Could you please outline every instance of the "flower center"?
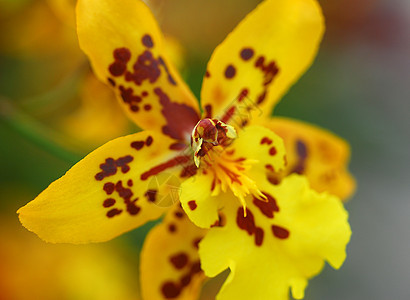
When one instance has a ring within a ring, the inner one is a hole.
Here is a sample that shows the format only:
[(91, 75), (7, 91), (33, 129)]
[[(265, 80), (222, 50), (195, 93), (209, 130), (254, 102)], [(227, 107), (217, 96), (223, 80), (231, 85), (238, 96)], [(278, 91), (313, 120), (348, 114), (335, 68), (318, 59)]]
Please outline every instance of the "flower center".
[[(194, 159), (195, 165), (199, 168), (201, 159), (207, 155), (209, 159), (210, 150), (223, 149), (230, 145), (233, 140), (237, 137), (236, 131), (233, 127), (222, 122), (216, 119), (205, 118), (199, 121), (192, 131), (191, 146), (195, 152), (194, 153)], [(219, 148), (213, 149), (216, 146), (220, 146)]]
[(218, 195), (220, 191), (226, 192), (229, 188), (242, 204), (246, 213), (246, 206), (245, 197), (250, 193), (261, 200), (266, 198), (260, 191), (254, 181), (247, 176), (247, 172), (251, 167), (257, 161), (235, 155), (235, 149), (231, 144), (237, 137), (236, 131), (233, 127), (215, 119), (206, 118), (199, 121), (192, 131), (191, 146), (194, 151), (194, 162), (197, 167), (202, 169), (204, 174), (208, 176), (213, 176), (211, 191), (213, 196)]

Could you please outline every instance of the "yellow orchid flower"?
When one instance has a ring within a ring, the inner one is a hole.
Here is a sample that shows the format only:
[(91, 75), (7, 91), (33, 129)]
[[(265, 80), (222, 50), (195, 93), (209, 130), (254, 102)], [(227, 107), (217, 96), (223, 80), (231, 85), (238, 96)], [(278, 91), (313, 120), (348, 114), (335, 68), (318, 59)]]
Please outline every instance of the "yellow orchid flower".
[(18, 211), (22, 224), (48, 242), (88, 243), (105, 241), (165, 215), (163, 222), (155, 227), (147, 237), (141, 255), (141, 286), (143, 299), (196, 299), (206, 277), (214, 277), (229, 268), (230, 273), (216, 299), (288, 299), (289, 288), (294, 298), (303, 298), (308, 279), (319, 273), (326, 262), (338, 269), (346, 258), (345, 248), (351, 236), (347, 213), (337, 195), (347, 198), (354, 188), (353, 180), (346, 170), (349, 150), (345, 143), (331, 134), (308, 125), (284, 119), (269, 120), (270, 113), (280, 98), (313, 61), (324, 30), (323, 19), (320, 8), (315, 0), (266, 0), (247, 16), (214, 52), (205, 73), (201, 94), (203, 112), (201, 116), (198, 103), (167, 58), (159, 28), (147, 6), (141, 1), (79, 0), (77, 8), (77, 24), (80, 46), (88, 56), (98, 78), (112, 87), (126, 113), (144, 131), (112, 140), (88, 155), (31, 202)]

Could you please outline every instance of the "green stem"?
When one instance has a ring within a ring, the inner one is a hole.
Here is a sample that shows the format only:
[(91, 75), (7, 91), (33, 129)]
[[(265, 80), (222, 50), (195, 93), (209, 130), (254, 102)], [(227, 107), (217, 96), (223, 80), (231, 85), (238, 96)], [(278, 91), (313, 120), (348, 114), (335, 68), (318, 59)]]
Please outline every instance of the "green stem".
[(64, 138), (49, 128), (43, 125), (39, 122), (15, 108), (11, 102), (4, 98), (0, 98), (0, 121), (10, 128), (18, 133), (42, 149), (59, 158), (69, 163), (73, 164), (79, 161), (84, 155), (76, 150), (66, 142)]

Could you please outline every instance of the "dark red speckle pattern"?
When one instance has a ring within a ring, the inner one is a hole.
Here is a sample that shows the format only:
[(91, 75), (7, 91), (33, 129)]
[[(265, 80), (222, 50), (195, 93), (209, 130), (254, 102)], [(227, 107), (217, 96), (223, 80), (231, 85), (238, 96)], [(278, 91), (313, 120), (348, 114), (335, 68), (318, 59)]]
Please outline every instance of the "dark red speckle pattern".
[(263, 243), (264, 233), (263, 229), (257, 226), (256, 227), (254, 216), (250, 210), (246, 209), (247, 214), (245, 218), (244, 213), (243, 207), (239, 207), (241, 208), (238, 208), (236, 222), (239, 228), (245, 231), (250, 235), (254, 235), (254, 241), (256, 246), (261, 246)]
[(152, 136), (148, 136), (145, 141), (141, 140), (142, 141), (135, 141), (130, 144), (131, 147), (138, 151), (139, 150), (140, 150), (145, 146), (149, 147), (150, 146), (152, 145), (153, 141), (154, 141)]
[[(119, 93), (125, 104), (127, 104), (130, 110), (135, 113), (148, 113), (153, 110), (158, 108), (152, 97), (147, 97), (148, 92), (145, 88), (138, 91), (139, 87), (145, 83), (152, 84), (152, 89), (159, 98), (159, 102), (162, 106), (161, 112), (164, 116), (167, 122), (163, 127), (164, 134), (168, 135), (178, 140), (185, 140), (194, 126), (199, 120), (198, 113), (190, 106), (173, 102), (165, 92), (159, 87), (154, 86), (158, 81), (161, 76), (165, 76), (168, 83), (175, 86), (177, 83), (164, 59), (160, 56), (155, 56), (151, 50), (156, 46), (150, 34), (146, 34), (141, 37), (141, 42), (144, 46), (145, 50), (138, 54), (134, 55), (133, 62), (131, 62), (132, 55), (130, 50), (124, 47), (115, 49), (113, 53), (114, 62), (109, 65), (108, 69), (112, 77), (118, 77), (122, 76), (125, 82), (130, 82), (136, 85), (131, 87), (115, 83), (113, 79), (109, 76), (109, 81), (113, 87), (118, 87)], [(143, 103), (149, 101), (151, 103)]]
[(96, 180), (100, 181), (107, 177), (114, 175), (117, 173), (117, 169), (120, 168), (123, 174), (127, 173), (130, 169), (131, 168), (127, 165), (132, 161), (133, 161), (133, 157), (129, 155), (126, 156), (122, 157), (121, 157), (116, 160), (112, 158), (107, 158), (104, 163), (100, 164), (100, 168), (102, 171), (96, 174), (95, 177)]

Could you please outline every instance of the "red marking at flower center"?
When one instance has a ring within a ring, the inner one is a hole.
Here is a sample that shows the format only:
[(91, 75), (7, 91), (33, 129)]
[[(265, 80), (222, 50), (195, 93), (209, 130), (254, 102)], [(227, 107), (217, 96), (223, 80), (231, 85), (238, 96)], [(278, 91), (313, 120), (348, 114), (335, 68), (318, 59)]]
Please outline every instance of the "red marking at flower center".
[(238, 179), (240, 178), (240, 174), (238, 174), (227, 168), (221, 164), (218, 164), (218, 165), (225, 173), (231, 180), (231, 183), (237, 182), (239, 185), (242, 185), (242, 182)]
[(145, 180), (152, 176), (156, 175), (161, 172), (169, 168), (175, 167), (176, 166), (180, 164), (183, 164), (193, 159), (192, 158), (191, 156), (178, 156), (166, 162), (154, 167), (140, 175), (141, 180)]
[(162, 132), (167, 135), (175, 139), (182, 141), (187, 139), (191, 135), (192, 130), (199, 120), (199, 116), (197, 112), (191, 107), (185, 104), (176, 103), (171, 101), (169, 97), (161, 88), (158, 87), (154, 89), (154, 92), (159, 98), (160, 103), (162, 106), (161, 114), (162, 113), (166, 120), (167, 124), (162, 127)]

